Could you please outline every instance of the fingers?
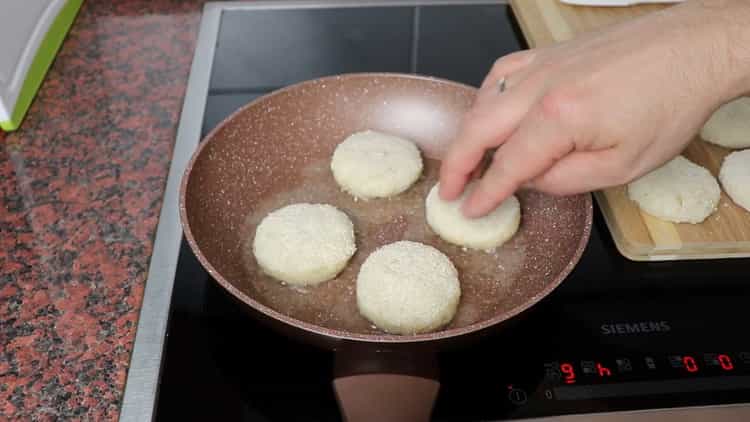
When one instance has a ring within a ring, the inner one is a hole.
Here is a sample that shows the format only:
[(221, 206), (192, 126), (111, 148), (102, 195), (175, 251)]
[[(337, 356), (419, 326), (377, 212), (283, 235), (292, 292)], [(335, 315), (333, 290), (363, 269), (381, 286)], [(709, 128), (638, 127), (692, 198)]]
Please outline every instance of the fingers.
[(595, 191), (606, 188), (624, 185), (654, 169), (662, 165), (668, 160), (681, 153), (687, 143), (691, 138), (685, 136), (686, 142), (668, 145), (663, 142), (654, 142), (645, 149), (633, 148), (633, 144), (617, 143), (604, 149), (587, 151), (576, 151), (564, 157), (546, 172), (524, 186), (556, 195), (570, 195)]
[(512, 74), (529, 65), (534, 56), (533, 50), (525, 50), (506, 55), (500, 58), (495, 62), (480, 86), (479, 90), (478, 97), (482, 97), (495, 94), (498, 82), (503, 78), (507, 78)]
[(527, 187), (555, 195), (570, 195), (589, 192), (605, 188), (619, 185), (628, 181), (631, 173), (628, 163), (622, 163), (622, 158), (625, 154), (617, 148), (610, 148), (602, 150), (574, 152), (564, 157), (556, 163), (548, 170), (530, 182), (526, 184)]
[[(514, 129), (532, 102), (528, 93), (515, 93), (503, 92), (501, 97), (498, 85), (499, 80), (525, 67), (531, 62), (533, 55), (531, 49), (506, 55), (497, 60), (480, 87), (473, 108), (464, 119), (461, 130), (446, 154), (441, 167), (440, 186), (439, 194), (443, 199), (450, 200), (454, 199), (462, 192), (465, 185), (476, 171), (486, 149), (500, 145)], [(519, 86), (515, 91), (522, 91)]]
[(489, 101), (491, 101), (501, 94), (500, 86), (500, 82), (504, 80), (505, 91), (520, 84), (525, 78), (528, 69), (534, 55), (529, 51), (525, 51), (505, 56), (497, 61), (490, 72), (484, 80), (478, 91), (474, 104), (475, 107), (480, 106)]
[(462, 210), (467, 217), (472, 218), (482, 217), (491, 211), (517, 190), (520, 186), (542, 174), (574, 149), (573, 139), (561, 125), (560, 120), (546, 112), (538, 106), (529, 115), (507, 141), (497, 150), (492, 164), (464, 204)]
[(520, 85), (509, 90), (476, 108), (467, 114), (457, 136), (450, 146), (442, 161), (440, 172), (440, 196), (446, 200), (453, 200), (461, 193), (470, 176), (484, 156), (485, 150), (502, 144), (517, 127), (535, 100), (535, 94), (529, 86)]

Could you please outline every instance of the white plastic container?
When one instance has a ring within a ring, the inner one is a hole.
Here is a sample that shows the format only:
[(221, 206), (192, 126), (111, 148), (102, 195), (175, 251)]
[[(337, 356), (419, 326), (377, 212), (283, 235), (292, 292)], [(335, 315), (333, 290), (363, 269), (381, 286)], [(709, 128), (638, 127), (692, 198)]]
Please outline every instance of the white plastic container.
[(1, 0), (0, 5), (0, 128), (6, 131), (16, 130), (20, 125), (25, 115), (80, 8), (84, 0)]

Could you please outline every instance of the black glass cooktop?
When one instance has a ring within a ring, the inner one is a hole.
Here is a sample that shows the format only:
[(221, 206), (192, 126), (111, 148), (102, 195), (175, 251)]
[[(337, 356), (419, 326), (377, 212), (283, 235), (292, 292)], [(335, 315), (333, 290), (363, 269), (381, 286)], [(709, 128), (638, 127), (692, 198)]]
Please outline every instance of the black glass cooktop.
[[(504, 420), (538, 416), (740, 402), (750, 401), (750, 339), (744, 334), (750, 296), (747, 285), (750, 260), (732, 260), (646, 263), (627, 261), (617, 252), (597, 209), (591, 240), (577, 268), (559, 289), (508, 327), (477, 344), (440, 354), (441, 388), (433, 416), (436, 421)], [(509, 7), (502, 5), (448, 6), (341, 8), (293, 10), (236, 10), (224, 12), (214, 62), (203, 127), (204, 134), (235, 109), (254, 98), (291, 83), (326, 75), (362, 71), (410, 72), (447, 78), (478, 86), (496, 57), (525, 48)], [(175, 280), (156, 416), (157, 420), (288, 421), (341, 421), (331, 384), (333, 361), (331, 353), (285, 338), (253, 320), (212, 281), (183, 241)]]

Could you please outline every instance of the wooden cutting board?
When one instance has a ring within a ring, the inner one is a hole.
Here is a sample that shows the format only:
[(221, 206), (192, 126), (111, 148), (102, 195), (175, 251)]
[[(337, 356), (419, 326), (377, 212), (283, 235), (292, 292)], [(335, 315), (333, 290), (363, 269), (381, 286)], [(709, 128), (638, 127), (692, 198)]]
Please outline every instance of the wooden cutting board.
[[(594, 196), (601, 210), (618, 250), (627, 258), (638, 261), (653, 261), (750, 257), (750, 213), (733, 203), (723, 191), (717, 212), (699, 224), (676, 224), (658, 219), (643, 212), (627, 197), (626, 188), (622, 186), (595, 192)], [(647, 13), (672, 6), (667, 4), (624, 7), (592, 7), (567, 5), (555, 0), (511, 0), (511, 6), (530, 47), (540, 47), (572, 38), (580, 34), (605, 25), (609, 25)], [(717, 177), (722, 160), (731, 151), (708, 143), (696, 137), (682, 154), (687, 158), (706, 168)]]

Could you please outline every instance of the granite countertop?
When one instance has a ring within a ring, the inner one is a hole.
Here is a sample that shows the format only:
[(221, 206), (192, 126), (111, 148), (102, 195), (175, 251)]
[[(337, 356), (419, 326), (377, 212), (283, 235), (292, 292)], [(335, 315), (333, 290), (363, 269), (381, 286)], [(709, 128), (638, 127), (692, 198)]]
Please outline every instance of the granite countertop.
[(169, 164), (196, 39), (202, 0), (86, 1), (19, 132), (0, 135), (0, 308), (0, 420), (117, 419), (119, 411)]

